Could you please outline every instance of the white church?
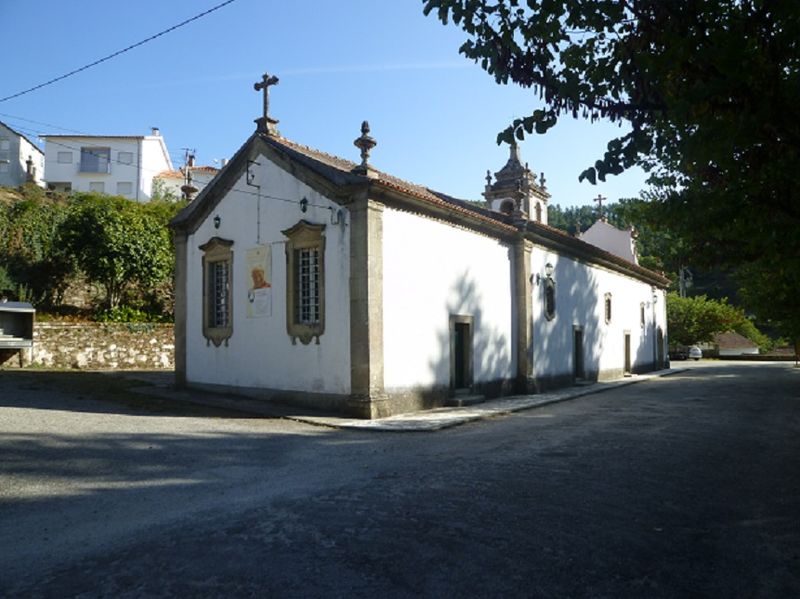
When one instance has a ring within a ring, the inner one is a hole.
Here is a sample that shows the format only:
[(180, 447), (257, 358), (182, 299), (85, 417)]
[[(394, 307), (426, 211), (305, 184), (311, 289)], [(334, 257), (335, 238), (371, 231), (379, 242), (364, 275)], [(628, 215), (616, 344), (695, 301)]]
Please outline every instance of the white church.
[(268, 112), (268, 90), (278, 79), (266, 76), (256, 87), (264, 92), (264, 111), (253, 134), (199, 196), (172, 220), (176, 249), (175, 331), (177, 384), (295, 404), (369, 419), (465, 402), (619, 377), (664, 367), (666, 352), (666, 277), (638, 265), (632, 240), (621, 243), (617, 233), (592, 235), (589, 243), (547, 225), (548, 194), (543, 176), (538, 177), (521, 162), (517, 146), (511, 146), (509, 161), (487, 181), (482, 202), (466, 202), (375, 170), (368, 159), (375, 142), (365, 121), (355, 144), (361, 151), (361, 162), (351, 162), (282, 138)]

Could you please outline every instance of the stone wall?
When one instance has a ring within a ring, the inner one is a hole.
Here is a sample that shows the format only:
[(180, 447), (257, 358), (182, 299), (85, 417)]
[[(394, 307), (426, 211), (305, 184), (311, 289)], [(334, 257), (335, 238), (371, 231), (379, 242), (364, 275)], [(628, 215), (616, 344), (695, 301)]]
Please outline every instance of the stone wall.
[(46, 323), (35, 324), (33, 349), (22, 350), (21, 358), (11, 357), (2, 366), (9, 367), (30, 365), (57, 368), (105, 369), (174, 369), (174, 334), (172, 325), (133, 323), (128, 324), (72, 323)]

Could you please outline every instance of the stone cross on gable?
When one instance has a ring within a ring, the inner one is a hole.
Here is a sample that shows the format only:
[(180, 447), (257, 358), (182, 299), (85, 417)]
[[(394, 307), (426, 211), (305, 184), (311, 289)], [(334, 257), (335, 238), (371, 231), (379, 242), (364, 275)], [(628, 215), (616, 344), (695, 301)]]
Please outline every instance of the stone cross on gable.
[(593, 201), (598, 203), (598, 218), (602, 220), (604, 220), (603, 210), (602, 205), (603, 202), (607, 200), (608, 199), (600, 194), (598, 194), (597, 198), (594, 198)]
[(274, 126), (278, 121), (269, 116), (269, 87), (278, 84), (279, 80), (277, 76), (271, 76), (264, 72), (261, 82), (254, 83), (254, 89), (257, 91), (263, 91), (263, 113), (262, 117), (256, 120), (260, 130), (269, 133), (277, 133)]

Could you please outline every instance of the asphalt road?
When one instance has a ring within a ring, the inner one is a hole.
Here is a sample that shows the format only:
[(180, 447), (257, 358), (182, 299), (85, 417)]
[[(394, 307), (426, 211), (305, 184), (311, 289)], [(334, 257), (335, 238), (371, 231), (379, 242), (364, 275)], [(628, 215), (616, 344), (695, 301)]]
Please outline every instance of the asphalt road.
[(118, 389), (53, 379), (49, 373), (0, 371), (0, 597), (208, 597), (800, 597), (800, 371), (789, 364), (698, 364), (687, 372), (565, 402), (433, 433), (371, 433), (326, 429), (284, 420), (249, 419), (209, 410), (180, 415), (161, 405), (141, 406)]

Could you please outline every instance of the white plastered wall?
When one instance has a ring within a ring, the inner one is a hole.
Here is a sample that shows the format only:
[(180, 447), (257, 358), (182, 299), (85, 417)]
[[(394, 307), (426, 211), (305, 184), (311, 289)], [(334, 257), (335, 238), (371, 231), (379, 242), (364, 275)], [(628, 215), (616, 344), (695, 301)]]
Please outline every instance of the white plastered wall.
[[(583, 330), (584, 370), (585, 374), (619, 375), (624, 367), (624, 334), (629, 331), (631, 343), (631, 368), (650, 369), (656, 359), (655, 346), (656, 331), (659, 326), (666, 336), (665, 292), (635, 278), (597, 266), (589, 265), (557, 254), (535, 246), (531, 254), (531, 272), (534, 278), (532, 307), (533, 323), (533, 377), (542, 377), (573, 375), (573, 331), (576, 326)], [(545, 318), (544, 294), (545, 266), (549, 263), (553, 265), (556, 290), (556, 316), (552, 321)], [(611, 322), (605, 322), (605, 293), (611, 293), (612, 309)], [(645, 322), (642, 328), (640, 306), (645, 303)]]
[[(345, 210), (340, 213), (340, 225), (331, 222), (339, 213), (339, 206), (316, 192), (262, 156), (258, 156), (254, 183), (261, 185), (260, 216), (258, 189), (247, 185), (244, 174), (195, 233), (188, 238), (187, 382), (261, 389), (337, 394), (348, 394), (350, 390), (349, 259), (349, 215)], [(286, 330), (286, 276), (285, 237), (281, 232), (302, 220), (317, 224), (325, 224), (325, 331), (317, 344), (313, 340), (309, 345), (293, 344)], [(202, 251), (198, 248), (214, 236), (233, 241), (233, 332), (227, 346), (208, 344), (202, 333)], [(247, 318), (249, 281), (246, 259), (246, 251), (260, 243), (271, 247), (271, 317)], [(304, 196), (309, 202), (307, 212), (301, 213), (299, 202)], [(219, 229), (214, 229), (213, 218), (218, 214), (221, 220)]]
[(418, 387), (448, 386), (450, 382), (450, 315), (465, 315), (474, 317), (473, 348), (473, 383), (513, 378), (516, 364), (512, 349), (512, 265), (509, 247), (491, 238), (425, 217), (387, 208), (383, 215), (383, 279), (384, 385), (389, 392)]

